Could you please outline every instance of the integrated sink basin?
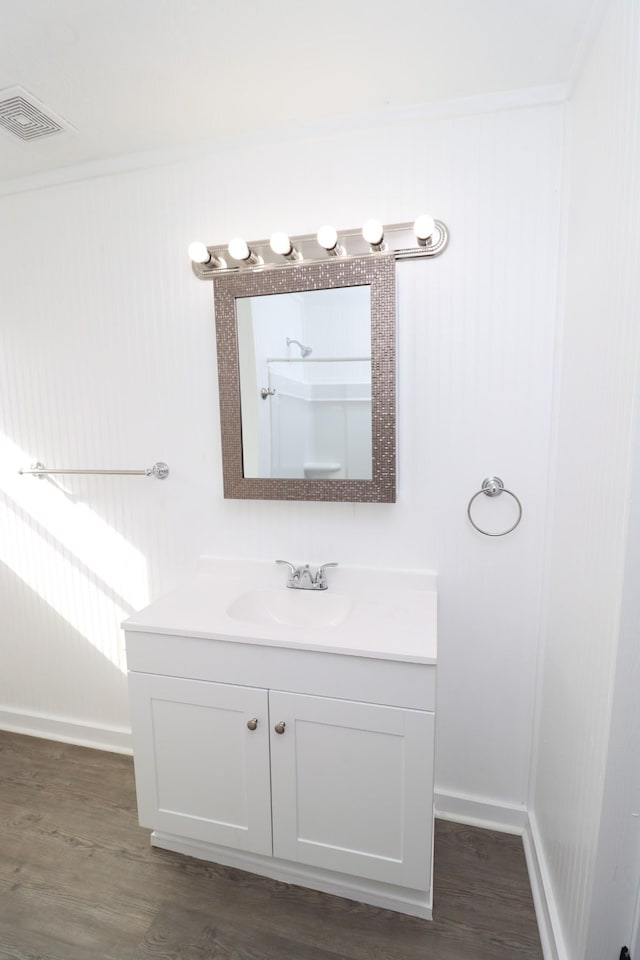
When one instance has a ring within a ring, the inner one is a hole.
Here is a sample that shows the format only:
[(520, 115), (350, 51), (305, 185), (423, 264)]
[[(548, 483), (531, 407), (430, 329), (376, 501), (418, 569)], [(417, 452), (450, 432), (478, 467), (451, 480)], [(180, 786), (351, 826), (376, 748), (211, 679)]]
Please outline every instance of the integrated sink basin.
[(290, 627), (321, 628), (335, 627), (346, 620), (353, 608), (353, 598), (337, 592), (287, 589), (282, 587), (276, 590), (254, 590), (243, 593), (234, 599), (227, 609), (228, 615), (233, 619), (249, 623), (268, 626), (273, 624)]
[(340, 566), (327, 570), (327, 590), (292, 589), (287, 587), (287, 571), (274, 562), (226, 558), (203, 558), (198, 572), (180, 588), (156, 601), (125, 622), (126, 631), (223, 641), (294, 648), (360, 657), (436, 664), (437, 657), (437, 576), (428, 570), (402, 570)]

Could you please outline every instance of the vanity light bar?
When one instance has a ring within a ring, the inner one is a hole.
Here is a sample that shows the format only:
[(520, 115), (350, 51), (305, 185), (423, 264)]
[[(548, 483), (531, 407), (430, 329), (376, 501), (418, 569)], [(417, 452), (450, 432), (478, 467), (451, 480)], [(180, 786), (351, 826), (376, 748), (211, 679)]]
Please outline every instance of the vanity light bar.
[(418, 259), (440, 255), (448, 245), (449, 233), (443, 222), (426, 214), (419, 217), (416, 221), (385, 226), (374, 220), (367, 221), (363, 229), (339, 231), (328, 225), (321, 227), (318, 233), (290, 237), (283, 233), (276, 233), (268, 240), (253, 241), (249, 243), (238, 237), (228, 245), (206, 245), (197, 241), (189, 246), (193, 272), (199, 279), (210, 280), (217, 275), (249, 270), (286, 269), (296, 262), (315, 263), (331, 258), (348, 259), (365, 256), (375, 257), (381, 253), (393, 254), (396, 260)]

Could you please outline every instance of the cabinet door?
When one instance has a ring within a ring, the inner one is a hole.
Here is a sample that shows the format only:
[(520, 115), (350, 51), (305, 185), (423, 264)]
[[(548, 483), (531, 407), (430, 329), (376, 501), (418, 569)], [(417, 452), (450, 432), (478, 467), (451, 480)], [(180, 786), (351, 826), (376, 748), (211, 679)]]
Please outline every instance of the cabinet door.
[[(268, 699), (266, 690), (130, 672), (129, 677), (135, 769), (140, 824), (177, 835), (268, 855), (272, 854), (269, 768)], [(255, 718), (259, 722), (253, 731), (246, 725)]]
[[(270, 691), (270, 706), (274, 856), (420, 890), (430, 889), (433, 816), (433, 749), (434, 717), (432, 713)], [(285, 722), (284, 733), (278, 734), (274, 725)]]

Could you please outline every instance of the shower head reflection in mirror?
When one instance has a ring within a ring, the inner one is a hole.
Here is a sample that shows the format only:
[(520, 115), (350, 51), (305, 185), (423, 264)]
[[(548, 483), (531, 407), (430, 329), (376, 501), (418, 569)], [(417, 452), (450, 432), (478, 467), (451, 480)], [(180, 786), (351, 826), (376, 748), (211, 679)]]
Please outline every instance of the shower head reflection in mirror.
[(300, 348), (301, 356), (302, 358), (306, 358), (313, 352), (311, 347), (304, 345), (298, 340), (288, 337), (287, 336), (286, 341), (287, 346), (290, 346), (292, 344), (296, 344)]

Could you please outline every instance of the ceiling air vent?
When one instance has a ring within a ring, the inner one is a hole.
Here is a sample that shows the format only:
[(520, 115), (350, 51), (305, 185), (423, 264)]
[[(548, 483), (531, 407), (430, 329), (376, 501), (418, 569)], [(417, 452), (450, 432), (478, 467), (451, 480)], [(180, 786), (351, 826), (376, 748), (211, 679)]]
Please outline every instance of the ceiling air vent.
[(0, 126), (23, 141), (32, 141), (53, 135), (73, 128), (53, 112), (39, 103), (31, 94), (19, 87), (0, 91)]

